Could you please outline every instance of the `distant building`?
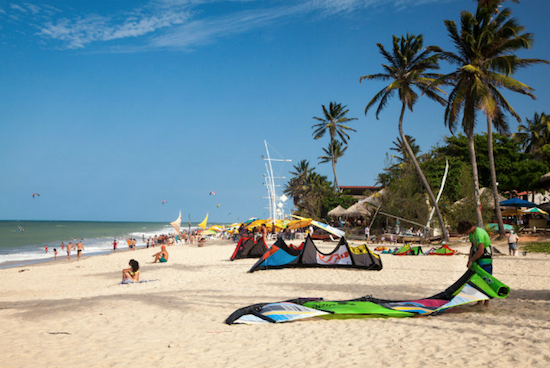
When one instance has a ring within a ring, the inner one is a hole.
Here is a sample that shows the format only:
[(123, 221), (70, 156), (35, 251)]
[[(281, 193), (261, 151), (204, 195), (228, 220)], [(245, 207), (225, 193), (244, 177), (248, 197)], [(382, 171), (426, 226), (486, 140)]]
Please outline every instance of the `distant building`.
[(530, 201), (538, 205), (549, 202), (550, 200), (550, 191), (545, 191), (544, 193), (527, 191), (509, 191), (504, 193), (510, 197), (510, 198), (515, 197)]

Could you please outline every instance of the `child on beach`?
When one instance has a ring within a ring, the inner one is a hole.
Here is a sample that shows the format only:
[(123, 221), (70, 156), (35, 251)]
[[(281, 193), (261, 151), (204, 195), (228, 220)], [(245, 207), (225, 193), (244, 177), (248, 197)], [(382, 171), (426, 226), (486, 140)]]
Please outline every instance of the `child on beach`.
[(57, 260), (57, 252), (56, 248), (53, 249), (54, 253), (54, 259)]
[(124, 269), (122, 271), (122, 279), (121, 283), (125, 284), (130, 283), (139, 282), (139, 264), (136, 260), (132, 259), (129, 262), (129, 264), (130, 268)]

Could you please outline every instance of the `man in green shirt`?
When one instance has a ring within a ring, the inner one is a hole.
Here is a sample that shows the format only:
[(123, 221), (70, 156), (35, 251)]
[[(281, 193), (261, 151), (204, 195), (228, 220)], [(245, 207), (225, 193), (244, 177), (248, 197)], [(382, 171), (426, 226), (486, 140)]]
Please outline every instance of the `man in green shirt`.
[[(460, 234), (468, 235), (472, 245), (469, 254), (467, 266), (469, 269), (473, 262), (475, 262), (483, 269), (491, 275), (493, 271), (492, 262), (492, 249), (490, 239), (488, 234), (485, 230), (474, 225), (468, 221), (462, 221), (458, 223), (457, 230)], [(484, 304), (488, 306), (489, 302), (487, 299)]]

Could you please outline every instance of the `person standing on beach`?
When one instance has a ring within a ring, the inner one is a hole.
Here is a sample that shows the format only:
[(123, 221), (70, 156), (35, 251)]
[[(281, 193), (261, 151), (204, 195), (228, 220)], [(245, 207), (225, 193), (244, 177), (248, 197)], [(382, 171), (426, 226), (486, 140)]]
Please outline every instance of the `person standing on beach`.
[(54, 253), (54, 259), (57, 260), (57, 252), (56, 248), (53, 249)]
[(61, 245), (62, 252), (63, 251), (65, 247), (64, 242), (62, 242)]
[(81, 241), (80, 240), (76, 246), (77, 250), (77, 259), (79, 262), (81, 255), (81, 254), (84, 249), (84, 247)]
[[(470, 221), (462, 221), (458, 223), (457, 230), (460, 234), (468, 235), (471, 245), (472, 243), (468, 259), (467, 268), (469, 268), (474, 262), (487, 272), (492, 275), (493, 271), (492, 260), (492, 248), (489, 235), (485, 230), (472, 224)], [(489, 307), (489, 300), (485, 300), (484, 303), (485, 307)]]
[(70, 260), (70, 255), (72, 248), (72, 242), (69, 242), (66, 248), (67, 254), (67, 260)]
[(116, 251), (118, 242), (117, 244), (117, 242), (116, 237), (113, 242), (113, 251), (117, 252)]
[(517, 242), (519, 242), (519, 237), (512, 229), (508, 235), (508, 242), (509, 254), (510, 256), (514, 256), (518, 254), (517, 251)]
[(365, 227), (365, 231), (366, 241), (368, 242), (370, 238), (370, 229), (368, 225)]
[(264, 239), (264, 242), (267, 238), (267, 228), (265, 224), (262, 224), (261, 227), (261, 235)]

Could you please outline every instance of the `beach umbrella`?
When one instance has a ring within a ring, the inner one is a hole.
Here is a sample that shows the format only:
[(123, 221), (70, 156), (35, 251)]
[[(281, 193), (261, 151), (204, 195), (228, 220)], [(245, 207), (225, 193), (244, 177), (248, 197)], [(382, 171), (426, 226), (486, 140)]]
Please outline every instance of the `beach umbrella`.
[(275, 227), (275, 232), (279, 232), (285, 229), (289, 221), (285, 220), (277, 220), (275, 223), (271, 222), (266, 223), (266, 227), (269, 233), (270, 232), (273, 230), (273, 224)]
[(217, 234), (217, 232), (213, 230), (202, 230), (199, 234), (204, 236), (205, 235), (213, 235)]
[(268, 219), (257, 219), (245, 225), (248, 230), (252, 229), (256, 227), (260, 227), (262, 224), (266, 224), (270, 222), (270, 220)]
[(521, 212), (525, 213), (538, 214), (542, 214), (546, 215), (549, 214), (545, 211), (536, 207), (534, 207), (527, 210), (524, 210)]
[(520, 198), (510, 198), (512, 199), (505, 200), (500, 202), (500, 205), (506, 207), (513, 207), (517, 208), (522, 207), (536, 207), (536, 204), (532, 202), (524, 200)]
[(287, 226), (287, 229), (297, 229), (306, 227), (310, 225), (313, 220), (310, 218), (307, 219), (303, 218), (305, 219), (294, 220), (290, 221)]
[(347, 210), (340, 205), (338, 205), (338, 206), (328, 212), (328, 215), (332, 217), (337, 217), (344, 216), (346, 211)]
[(346, 210), (345, 215), (345, 216), (350, 217), (366, 217), (371, 215), (371, 212), (365, 208), (364, 204), (357, 202), (359, 203), (356, 203)]

